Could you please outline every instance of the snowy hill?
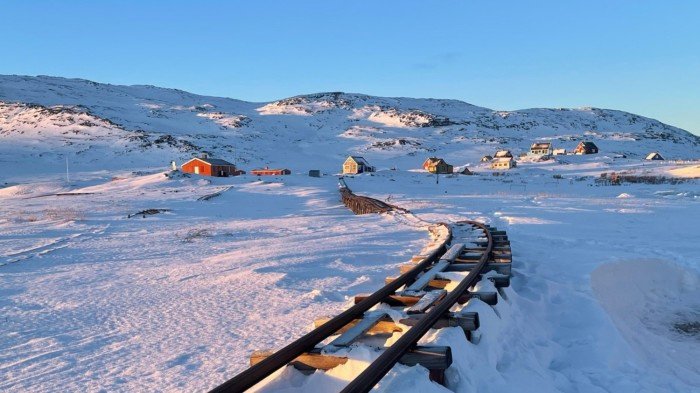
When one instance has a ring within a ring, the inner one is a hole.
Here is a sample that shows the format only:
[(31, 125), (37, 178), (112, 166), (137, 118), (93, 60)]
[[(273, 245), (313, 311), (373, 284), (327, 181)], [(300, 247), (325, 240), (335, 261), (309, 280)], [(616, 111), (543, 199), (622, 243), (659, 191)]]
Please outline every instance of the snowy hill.
[(580, 139), (592, 140), (600, 147), (602, 156), (620, 153), (637, 159), (652, 151), (660, 151), (667, 158), (696, 158), (700, 147), (700, 138), (685, 131), (648, 118), (620, 111), (592, 108), (568, 109), (530, 109), (514, 111), (496, 111), (453, 100), (374, 97), (360, 94), (326, 93), (299, 96), (268, 103), (254, 103), (226, 98), (201, 96), (179, 90), (145, 86), (121, 86), (54, 77), (0, 76), (0, 133), (2, 160), (7, 163), (31, 162), (23, 167), (28, 171), (61, 172), (66, 154), (76, 170), (87, 170), (165, 166), (171, 159), (181, 162), (201, 150), (232, 160), (244, 167), (265, 165), (284, 166), (296, 171), (318, 168), (330, 172), (337, 172), (341, 159), (348, 154), (362, 154), (378, 167), (418, 168), (424, 156), (431, 154), (443, 156), (456, 165), (475, 164), (480, 156), (491, 153), (501, 146), (517, 152), (525, 151), (534, 140), (551, 140), (556, 147), (572, 149)]

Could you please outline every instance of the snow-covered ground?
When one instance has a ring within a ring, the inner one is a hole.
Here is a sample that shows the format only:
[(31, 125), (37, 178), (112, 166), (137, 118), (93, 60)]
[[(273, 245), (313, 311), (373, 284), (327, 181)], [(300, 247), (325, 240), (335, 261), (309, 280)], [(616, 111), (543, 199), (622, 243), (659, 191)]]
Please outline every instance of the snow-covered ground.
[[(71, 187), (56, 180), (26, 182), (0, 189), (0, 306), (3, 328), (0, 344), (0, 391), (205, 391), (244, 369), (252, 350), (278, 348), (309, 330), (314, 317), (335, 314), (348, 306), (353, 295), (374, 290), (429, 241), (426, 224), (406, 215), (354, 216), (338, 202), (336, 177), (311, 178), (303, 175), (260, 179), (248, 175), (234, 178), (170, 177), (157, 173), (76, 173)], [(700, 384), (699, 335), (682, 330), (699, 322), (700, 248), (697, 244), (700, 186), (696, 180), (678, 184), (599, 186), (593, 180), (600, 170), (592, 157), (569, 165), (531, 164), (499, 177), (490, 175), (439, 177), (416, 171), (386, 171), (346, 179), (353, 190), (406, 207), (426, 222), (482, 219), (508, 231), (515, 257), (512, 284), (495, 309), (473, 300), (468, 306), (479, 311), (482, 322), (477, 345), (465, 341), (459, 329), (444, 329), (424, 339), (453, 346), (455, 361), (448, 373), (448, 387), (455, 391), (555, 391), (578, 392), (697, 391)], [(379, 386), (386, 391), (445, 391), (443, 387), (427, 382), (426, 369), (397, 366)], [(264, 391), (285, 384), (291, 391), (336, 390), (350, 372), (341, 368), (332, 377), (318, 374), (309, 379), (290, 369)], [(363, 346), (352, 350), (359, 360), (377, 356)], [(169, 209), (161, 214), (127, 217), (145, 209)], [(202, 202), (198, 197), (224, 190), (220, 196)], [(666, 171), (669, 164), (655, 164), (658, 171)], [(364, 367), (359, 361), (343, 367)]]
[[(700, 218), (700, 138), (680, 129), (631, 113), (595, 108), (498, 111), (453, 100), (374, 97), (360, 94), (318, 93), (259, 104), (148, 86), (116, 86), (75, 79), (0, 75), (0, 373), (0, 391), (126, 391), (206, 391), (243, 370), (253, 349), (277, 349), (310, 330), (314, 318), (345, 310), (354, 294), (372, 292), (428, 242), (428, 223), (477, 218), (507, 230), (514, 253), (512, 283), (495, 309), (475, 300), (465, 307), (480, 312), (481, 327), (470, 344), (457, 328), (431, 332), (423, 340), (453, 346), (454, 364), (446, 374), (452, 391), (700, 392), (700, 319), (698, 222)], [(354, 216), (339, 201), (335, 174), (348, 154), (361, 154), (381, 171), (346, 179), (353, 191), (391, 201), (416, 213)], [(305, 377), (291, 369), (282, 370), (261, 390), (335, 391), (377, 354), (361, 344), (347, 354), (353, 361), (329, 373)], [(248, 170), (265, 165), (290, 168), (293, 175), (260, 179), (249, 175), (227, 178), (172, 175), (164, 171), (172, 159), (179, 163), (204, 150)], [(595, 141), (601, 154), (586, 156), (564, 155), (543, 163), (519, 158), (518, 167), (498, 177), (478, 159), (505, 147), (518, 156), (536, 141), (552, 141), (555, 148), (573, 149), (580, 140)], [(446, 391), (428, 380), (424, 368), (398, 366), (379, 384), (382, 391)], [(477, 175), (433, 176), (418, 169), (425, 158), (435, 155), (460, 168), (467, 166)], [(595, 179), (609, 172), (677, 179), (659, 184), (604, 185)], [(643, 161), (650, 151), (659, 151), (668, 161)], [(320, 169), (326, 177), (306, 177), (309, 169)], [(61, 176), (69, 165), (69, 185)]]

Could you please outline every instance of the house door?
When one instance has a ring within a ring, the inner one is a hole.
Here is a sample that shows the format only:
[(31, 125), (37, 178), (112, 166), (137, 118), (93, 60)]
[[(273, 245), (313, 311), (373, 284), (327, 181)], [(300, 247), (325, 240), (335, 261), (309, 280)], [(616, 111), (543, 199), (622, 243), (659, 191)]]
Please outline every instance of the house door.
[(200, 174), (200, 171), (199, 166), (195, 166), (194, 169), (194, 173), (196, 174)]

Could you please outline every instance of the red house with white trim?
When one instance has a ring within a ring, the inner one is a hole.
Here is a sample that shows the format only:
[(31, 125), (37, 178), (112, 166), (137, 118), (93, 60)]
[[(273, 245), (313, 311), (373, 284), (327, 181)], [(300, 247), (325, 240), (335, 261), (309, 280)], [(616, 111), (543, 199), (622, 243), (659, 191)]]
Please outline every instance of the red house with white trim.
[(206, 154), (202, 154), (200, 157), (193, 158), (181, 165), (182, 172), (196, 174), (206, 176), (223, 177), (239, 175), (246, 172), (236, 169), (235, 165), (223, 159), (209, 158)]
[(286, 175), (290, 175), (291, 171), (290, 170), (285, 168), (283, 169), (271, 169), (268, 167), (266, 167), (262, 169), (255, 169), (250, 172), (251, 174), (259, 176), (269, 176)]

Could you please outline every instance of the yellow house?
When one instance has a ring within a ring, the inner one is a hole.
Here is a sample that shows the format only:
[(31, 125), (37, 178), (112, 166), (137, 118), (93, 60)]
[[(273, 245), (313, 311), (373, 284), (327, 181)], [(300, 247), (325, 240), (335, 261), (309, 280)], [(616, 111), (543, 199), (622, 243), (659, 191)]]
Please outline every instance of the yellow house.
[(343, 165), (343, 174), (357, 174), (367, 172), (374, 172), (375, 168), (369, 165), (367, 161), (363, 157), (359, 156), (349, 156), (345, 161)]
[(491, 162), (491, 169), (503, 169), (507, 170), (515, 167), (516, 166), (516, 162), (515, 161), (512, 157), (507, 157), (509, 158), (496, 158), (492, 161)]
[(431, 158), (426, 159), (423, 164), (423, 168), (431, 173), (444, 174), (449, 174), (453, 173), (453, 166), (448, 164), (441, 158), (433, 157), (429, 157)]

